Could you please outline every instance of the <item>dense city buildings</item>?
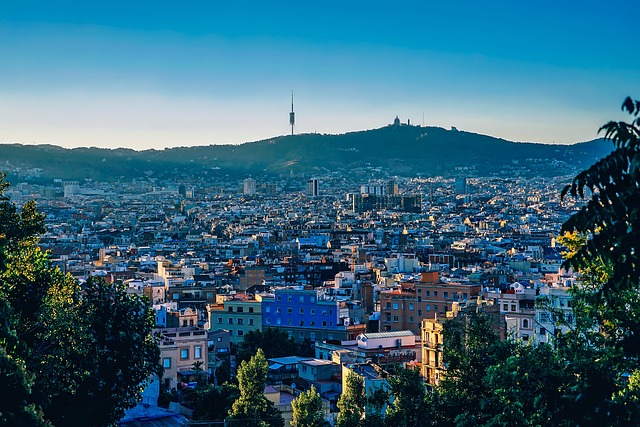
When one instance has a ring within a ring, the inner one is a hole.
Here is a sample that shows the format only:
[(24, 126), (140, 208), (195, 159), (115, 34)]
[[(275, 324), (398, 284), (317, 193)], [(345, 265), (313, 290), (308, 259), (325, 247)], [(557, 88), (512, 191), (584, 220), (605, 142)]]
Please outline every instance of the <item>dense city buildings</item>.
[(18, 203), (35, 197), (46, 216), (47, 230), (40, 242), (61, 269), (83, 281), (93, 274), (124, 285), (129, 293), (144, 294), (155, 310), (164, 373), (162, 384), (172, 390), (192, 386), (200, 381), (215, 381), (224, 365), (237, 369), (234, 353), (249, 333), (278, 329), (299, 345), (311, 345), (315, 357), (299, 358), (294, 354), (269, 360), (270, 396), (287, 412), (286, 398), (314, 385), (334, 411), (346, 370), (362, 376), (367, 384), (383, 384), (384, 368), (397, 364), (418, 367), (427, 382), (437, 384), (443, 371), (443, 325), (448, 319), (481, 309), (492, 313), (501, 336), (527, 341), (552, 342), (556, 333), (567, 330), (557, 322), (559, 314), (570, 321), (572, 317), (568, 286), (576, 280), (575, 274), (560, 269), (561, 255), (555, 241), (562, 223), (577, 207), (557, 195), (564, 180), (484, 178), (461, 176), (457, 179), (376, 177), (377, 170), (353, 171), (352, 176), (331, 174), (311, 178), (289, 174), (274, 177), (248, 177), (216, 181), (104, 183), (63, 181), (42, 185), (20, 183), (10, 188), (10, 196)]

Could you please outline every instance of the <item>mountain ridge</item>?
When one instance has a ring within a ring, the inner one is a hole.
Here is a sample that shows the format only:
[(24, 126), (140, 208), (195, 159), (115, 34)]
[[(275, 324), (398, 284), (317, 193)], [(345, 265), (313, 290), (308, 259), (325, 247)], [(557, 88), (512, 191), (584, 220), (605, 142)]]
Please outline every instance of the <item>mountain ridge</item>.
[(406, 176), (451, 175), (462, 167), (470, 175), (498, 175), (506, 173), (506, 169), (519, 169), (526, 175), (554, 176), (570, 174), (591, 164), (597, 159), (609, 153), (613, 147), (599, 139), (567, 145), (509, 141), (505, 139), (469, 132), (432, 126), (390, 125), (384, 127), (338, 134), (324, 134), (314, 133), (280, 136), (234, 145), (230, 144), (138, 150), (127, 148), (114, 149), (93, 147), (64, 148), (49, 144), (40, 145), (0, 144), (0, 157), (9, 168), (15, 171), (38, 169), (40, 177), (70, 179), (87, 178), (106, 181), (131, 178), (142, 175), (159, 177), (190, 173), (196, 175), (204, 173), (233, 175), (260, 174), (273, 175), (292, 172), (312, 175), (320, 171), (349, 171), (362, 168), (382, 168), (392, 175)]

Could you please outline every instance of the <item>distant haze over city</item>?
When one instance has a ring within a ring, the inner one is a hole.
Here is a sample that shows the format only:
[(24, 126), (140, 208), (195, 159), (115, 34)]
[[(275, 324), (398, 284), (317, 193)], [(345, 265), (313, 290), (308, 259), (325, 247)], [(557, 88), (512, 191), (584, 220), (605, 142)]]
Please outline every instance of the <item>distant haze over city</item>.
[[(610, 1), (606, 7), (585, 2), (579, 6), (545, 1), (532, 5), (510, 1), (438, 3), (424, 2), (347, 4), (340, 2), (273, 4), (261, 2), (225, 3), (191, 2), (185, 5), (166, 2), (111, 2), (104, 9), (90, 2), (68, 1), (49, 3), (22, 1), (3, 5), (0, 26), (3, 74), (0, 84), (0, 143), (52, 144), (64, 147), (87, 146), (140, 149), (219, 144), (237, 144), (289, 134), (290, 94), (295, 91), (296, 132), (336, 134), (385, 126), (397, 115), (404, 122), (464, 130), (514, 141), (571, 144), (596, 138), (599, 125), (622, 116), (618, 109), (623, 99), (640, 85), (640, 63), (633, 37), (625, 37), (623, 28), (634, 28), (640, 7), (636, 2)], [(607, 10), (625, 10), (606, 19)]]

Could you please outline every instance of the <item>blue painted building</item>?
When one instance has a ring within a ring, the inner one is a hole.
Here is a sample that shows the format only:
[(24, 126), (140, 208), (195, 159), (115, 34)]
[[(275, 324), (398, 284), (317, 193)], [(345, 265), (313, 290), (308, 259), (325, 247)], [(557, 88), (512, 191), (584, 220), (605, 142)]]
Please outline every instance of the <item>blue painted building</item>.
[(275, 290), (271, 296), (262, 298), (262, 312), (263, 328), (278, 328), (286, 331), (290, 337), (297, 341), (308, 339), (312, 341), (337, 340), (355, 340), (358, 334), (365, 331), (365, 325), (350, 325), (346, 317), (340, 317), (340, 303), (334, 300), (326, 299), (321, 291), (296, 288), (283, 288)]

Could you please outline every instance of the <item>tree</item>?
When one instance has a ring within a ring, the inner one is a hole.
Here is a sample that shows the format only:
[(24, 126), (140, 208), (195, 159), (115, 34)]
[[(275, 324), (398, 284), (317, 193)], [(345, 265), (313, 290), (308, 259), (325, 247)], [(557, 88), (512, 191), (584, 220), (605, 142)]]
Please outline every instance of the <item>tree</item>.
[(253, 330), (244, 335), (243, 340), (239, 345), (237, 351), (237, 356), (240, 361), (248, 360), (256, 353), (258, 349), (262, 349), (267, 359), (292, 355), (308, 355), (308, 353), (300, 354), (300, 346), (281, 329), (268, 328), (263, 331)]
[(76, 335), (82, 333), (83, 348), (69, 355), (73, 368), (85, 374), (76, 380), (76, 387), (72, 390), (60, 390), (46, 413), (58, 425), (90, 425), (97, 420), (105, 420), (105, 424), (115, 423), (124, 416), (125, 409), (136, 405), (140, 398), (143, 385), (152, 374), (162, 374), (158, 364), (160, 352), (155, 339), (151, 334), (155, 316), (141, 297), (128, 294), (122, 285), (106, 284), (102, 278), (91, 277), (88, 281), (78, 308), (80, 316), (74, 326)]
[(267, 426), (274, 427), (284, 427), (284, 420), (281, 414), (274, 406), (272, 402), (267, 399), (264, 393), (266, 382), (268, 366), (264, 353), (261, 349), (258, 349), (255, 356), (248, 361), (242, 361), (238, 371), (238, 383), (240, 394), (233, 404), (229, 415), (228, 420), (232, 426), (237, 425), (263, 427)]
[[(128, 295), (123, 288), (92, 279), (83, 291), (77, 281), (53, 266), (49, 255), (37, 247), (37, 234), (43, 230), (43, 216), (38, 213), (33, 202), (26, 203), (19, 211), (4, 195), (5, 183), (0, 180), (0, 299), (6, 304), (2, 310), (5, 324), (0, 341), (0, 357), (9, 359), (3, 374), (10, 369), (18, 368), (12, 381), (25, 392), (22, 399), (27, 414), (35, 415), (54, 425), (112, 425), (121, 418), (125, 409), (136, 404), (141, 394), (141, 387), (150, 375), (159, 372), (159, 350), (151, 335), (153, 324), (153, 312), (141, 298)], [(16, 396), (21, 396), (16, 388)]]
[(443, 356), (446, 369), (435, 392), (435, 396), (429, 398), (434, 406), (434, 421), (439, 425), (467, 425), (482, 424), (487, 416), (481, 404), (483, 398), (487, 392), (485, 377), (490, 366), (509, 356), (511, 343), (500, 341), (500, 334), (495, 330), (496, 320), (491, 313), (480, 311), (456, 317), (445, 322), (443, 326), (444, 350)]
[(364, 379), (350, 371), (347, 375), (344, 389), (337, 403), (339, 411), (336, 421), (336, 427), (363, 427), (365, 424), (364, 420), (366, 403), (366, 396), (364, 386)]
[(633, 117), (630, 123), (610, 121), (599, 129), (605, 133), (605, 138), (613, 142), (614, 148), (612, 152), (575, 177), (562, 191), (562, 198), (568, 194), (577, 199), (586, 199), (584, 206), (563, 224), (562, 232), (577, 232), (588, 237), (566, 261), (565, 265), (580, 269), (594, 262), (612, 263), (615, 267), (606, 281), (592, 291), (590, 301), (599, 324), (604, 328), (607, 335), (626, 356), (637, 360), (640, 355), (640, 252), (636, 249), (640, 238), (640, 102), (627, 97), (621, 107)]
[(293, 418), (290, 423), (292, 427), (325, 427), (330, 424), (325, 420), (322, 399), (313, 386), (308, 390), (302, 393), (295, 398), (292, 402)]
[(222, 420), (227, 416), (232, 407), (233, 403), (240, 395), (239, 389), (236, 385), (226, 383), (216, 387), (212, 385), (202, 389), (196, 389), (193, 398), (193, 416), (194, 420)]
[(425, 425), (425, 398), (426, 391), (423, 378), (417, 370), (413, 369), (399, 368), (393, 375), (389, 377), (389, 382), (391, 390), (392, 402), (387, 408), (386, 419), (386, 424), (390, 426), (408, 426), (417, 427)]
[(634, 403), (640, 395), (630, 379), (637, 375), (640, 362), (640, 269), (638, 245), (640, 238), (640, 102), (627, 97), (621, 107), (633, 117), (629, 123), (612, 121), (601, 127), (606, 139), (613, 142), (614, 147), (612, 152), (575, 177), (563, 190), (562, 197), (570, 196), (584, 201), (583, 207), (563, 224), (564, 244), (568, 247), (564, 265), (580, 271), (582, 283), (571, 289), (577, 321), (576, 328), (559, 339), (558, 348), (570, 362), (575, 375), (576, 409), (587, 422), (614, 425), (625, 425), (635, 422), (640, 415), (640, 405)]

